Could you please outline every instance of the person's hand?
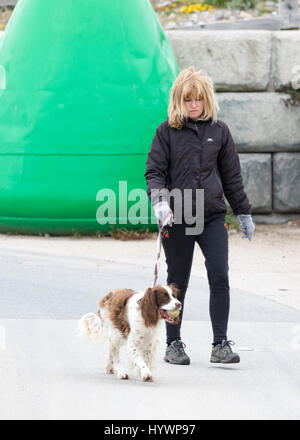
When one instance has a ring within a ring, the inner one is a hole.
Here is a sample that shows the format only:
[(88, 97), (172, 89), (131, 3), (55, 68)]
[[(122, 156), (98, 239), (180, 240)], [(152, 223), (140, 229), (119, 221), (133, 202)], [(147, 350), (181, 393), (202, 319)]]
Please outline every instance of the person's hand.
[(245, 234), (241, 237), (243, 238), (247, 238), (251, 241), (255, 229), (255, 225), (253, 222), (252, 218), (250, 214), (241, 214), (237, 216), (238, 218), (239, 223), (241, 231)]
[(171, 214), (169, 219), (166, 224), (167, 226), (167, 224), (171, 226), (174, 221), (173, 217), (173, 213), (168, 204), (166, 201), (162, 201), (154, 205), (154, 210), (156, 218), (161, 222), (164, 223), (164, 222), (167, 218), (169, 214)]

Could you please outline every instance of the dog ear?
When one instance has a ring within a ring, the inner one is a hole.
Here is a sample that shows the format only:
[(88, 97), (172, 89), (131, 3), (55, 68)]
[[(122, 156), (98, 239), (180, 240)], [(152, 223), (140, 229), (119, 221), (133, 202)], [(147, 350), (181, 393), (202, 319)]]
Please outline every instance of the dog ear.
[(157, 301), (157, 287), (153, 287), (155, 288), (148, 288), (145, 293), (144, 295), (138, 302), (140, 306), (141, 310), (142, 316), (144, 320), (146, 327), (156, 325), (159, 319), (159, 313)]
[(171, 287), (173, 296), (177, 299), (179, 299), (180, 294), (180, 290), (177, 284), (176, 283), (172, 283), (168, 286)]

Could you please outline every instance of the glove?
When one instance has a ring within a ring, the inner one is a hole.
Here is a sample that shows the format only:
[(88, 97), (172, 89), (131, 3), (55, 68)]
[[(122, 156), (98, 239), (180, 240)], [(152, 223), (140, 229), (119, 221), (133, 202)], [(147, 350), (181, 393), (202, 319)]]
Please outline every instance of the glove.
[(164, 222), (169, 214), (171, 213), (171, 215), (167, 223), (165, 223), (171, 226), (174, 221), (173, 217), (173, 213), (168, 204), (166, 201), (162, 201), (154, 205), (154, 210), (156, 218), (161, 222), (164, 223)]
[(251, 241), (255, 228), (255, 224), (253, 223), (252, 218), (250, 214), (241, 214), (237, 216), (238, 218), (239, 223), (241, 231), (245, 234), (241, 237), (243, 238), (247, 238)]

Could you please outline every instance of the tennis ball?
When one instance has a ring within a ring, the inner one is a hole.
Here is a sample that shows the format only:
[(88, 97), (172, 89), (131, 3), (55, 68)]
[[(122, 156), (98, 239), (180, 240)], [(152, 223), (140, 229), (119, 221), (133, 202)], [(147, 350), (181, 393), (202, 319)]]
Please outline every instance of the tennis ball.
[(169, 317), (174, 318), (178, 316), (180, 314), (180, 310), (176, 309), (178, 310), (168, 310), (167, 313)]

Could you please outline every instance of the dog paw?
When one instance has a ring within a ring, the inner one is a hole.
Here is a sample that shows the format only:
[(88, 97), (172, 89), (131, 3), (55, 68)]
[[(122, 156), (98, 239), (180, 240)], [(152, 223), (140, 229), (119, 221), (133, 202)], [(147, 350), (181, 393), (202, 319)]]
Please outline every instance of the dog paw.
[(147, 373), (145, 374), (144, 374), (143, 378), (142, 378), (144, 382), (153, 382), (154, 380), (153, 376), (151, 374)]
[(118, 376), (119, 379), (123, 380), (127, 380), (129, 379), (129, 375), (127, 373), (123, 372), (124, 373), (119, 373)]
[(111, 367), (107, 367), (106, 369), (106, 373), (109, 374), (114, 374), (115, 372), (113, 368)]

